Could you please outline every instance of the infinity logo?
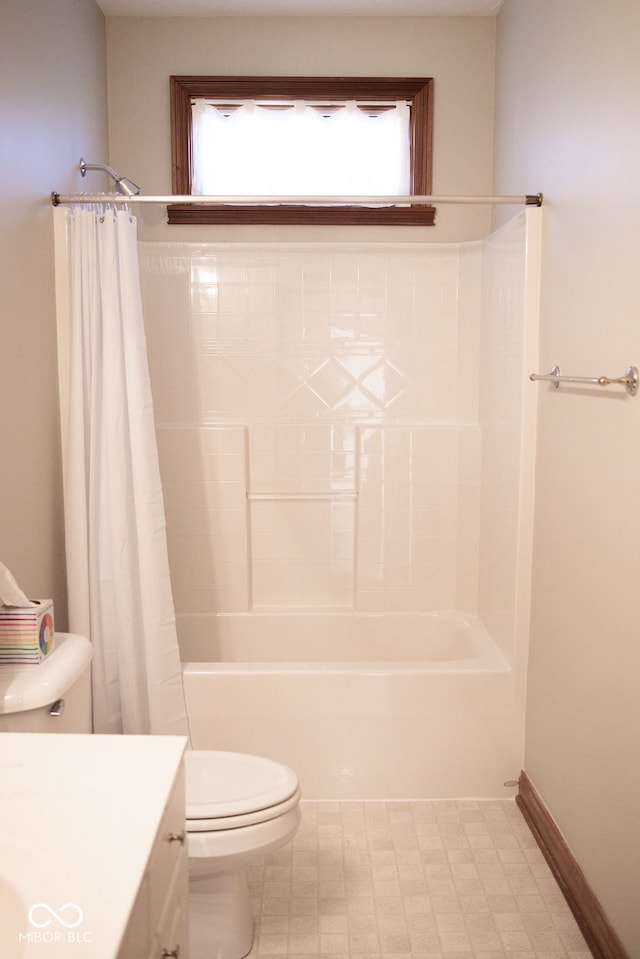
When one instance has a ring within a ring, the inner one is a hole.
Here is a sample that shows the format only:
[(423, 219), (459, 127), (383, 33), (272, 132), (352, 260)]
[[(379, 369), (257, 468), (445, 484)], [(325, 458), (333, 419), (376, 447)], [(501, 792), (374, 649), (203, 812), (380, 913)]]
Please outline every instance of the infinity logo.
[[(52, 918), (47, 918), (42, 921), (38, 921), (34, 916), (36, 910), (43, 910), (60, 923), (67, 928), (75, 928), (82, 922), (83, 916), (83, 910), (75, 903), (69, 903), (62, 905), (57, 913), (46, 903), (35, 903), (29, 910), (28, 916), (30, 924), (39, 928), (43, 928), (48, 926), (52, 923)], [(60, 914), (71, 908), (72, 914), (76, 916), (75, 921), (68, 921)]]

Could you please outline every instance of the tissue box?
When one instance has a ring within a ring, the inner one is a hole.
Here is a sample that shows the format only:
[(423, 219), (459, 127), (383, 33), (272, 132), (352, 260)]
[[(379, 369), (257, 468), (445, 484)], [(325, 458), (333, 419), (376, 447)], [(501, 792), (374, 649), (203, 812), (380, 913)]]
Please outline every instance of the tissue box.
[(18, 607), (0, 606), (0, 665), (38, 665), (53, 651), (55, 638), (53, 601), (49, 599), (33, 600), (36, 605), (29, 607)]

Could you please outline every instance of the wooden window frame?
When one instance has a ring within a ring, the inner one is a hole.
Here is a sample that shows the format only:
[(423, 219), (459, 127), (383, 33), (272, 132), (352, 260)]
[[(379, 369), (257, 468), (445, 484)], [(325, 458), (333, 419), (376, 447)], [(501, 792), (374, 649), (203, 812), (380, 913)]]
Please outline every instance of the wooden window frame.
[[(433, 78), (401, 78), (170, 76), (172, 175), (173, 195), (191, 195), (192, 98), (281, 100), (294, 99), (317, 101), (351, 99), (382, 102), (404, 99), (410, 102), (411, 156), (411, 194), (431, 196), (433, 105)], [(251, 205), (173, 204), (168, 207), (168, 223), (173, 224), (229, 224), (434, 225), (436, 208), (427, 204), (383, 207), (285, 205), (265, 206)]]

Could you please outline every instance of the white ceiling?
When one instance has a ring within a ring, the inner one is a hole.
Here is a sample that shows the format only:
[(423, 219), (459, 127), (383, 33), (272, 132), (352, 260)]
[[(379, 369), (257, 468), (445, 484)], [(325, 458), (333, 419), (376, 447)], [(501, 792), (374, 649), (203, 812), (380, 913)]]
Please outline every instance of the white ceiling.
[(433, 16), (497, 16), (505, 0), (96, 0), (106, 16), (134, 16), (138, 17), (175, 16), (193, 17), (204, 16)]

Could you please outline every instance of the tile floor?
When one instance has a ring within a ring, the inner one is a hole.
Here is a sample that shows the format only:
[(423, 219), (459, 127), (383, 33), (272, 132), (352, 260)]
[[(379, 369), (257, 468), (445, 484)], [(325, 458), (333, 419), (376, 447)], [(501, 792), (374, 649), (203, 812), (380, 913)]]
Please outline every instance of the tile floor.
[(555, 881), (514, 801), (481, 801), (367, 802), (302, 802), (302, 823), (294, 841), (250, 869), (249, 885), (256, 916), (256, 932), (250, 959), (349, 959), (557, 959), (591, 959), (591, 954)]

